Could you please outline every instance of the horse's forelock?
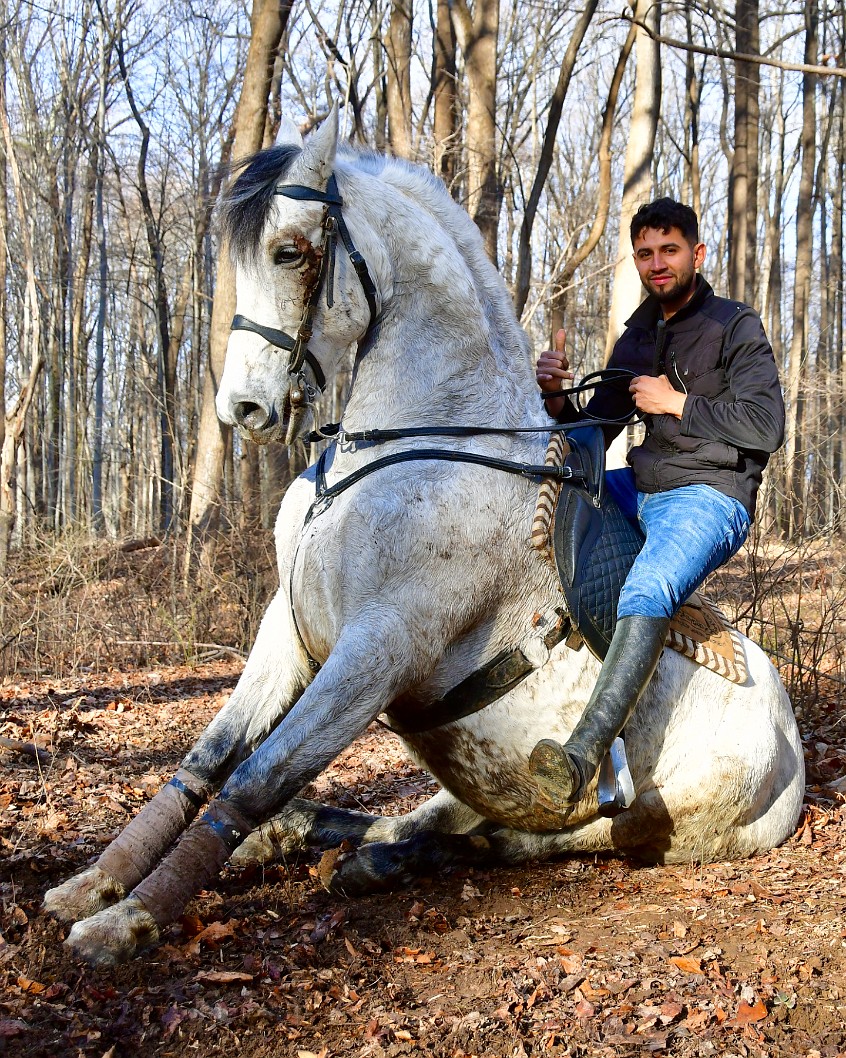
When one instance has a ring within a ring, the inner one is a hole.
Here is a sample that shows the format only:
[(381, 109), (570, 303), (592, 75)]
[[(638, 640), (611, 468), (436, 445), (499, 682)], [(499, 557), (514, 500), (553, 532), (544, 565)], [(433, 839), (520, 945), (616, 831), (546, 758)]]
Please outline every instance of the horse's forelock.
[(275, 188), (279, 180), (285, 177), (294, 161), (301, 154), (301, 148), (291, 145), (280, 145), (265, 149), (233, 166), (238, 175), (224, 193), (221, 199), (219, 222), (223, 237), (229, 244), (231, 253), (237, 258), (246, 258), (254, 255), (260, 244), (261, 237), (274, 196)]

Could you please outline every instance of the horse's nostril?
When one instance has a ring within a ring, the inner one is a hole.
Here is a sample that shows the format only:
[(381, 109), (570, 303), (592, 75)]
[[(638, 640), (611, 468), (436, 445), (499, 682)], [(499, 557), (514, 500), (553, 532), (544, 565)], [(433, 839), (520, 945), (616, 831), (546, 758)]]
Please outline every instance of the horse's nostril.
[(233, 409), (233, 415), (238, 425), (251, 430), (259, 430), (271, 424), (271, 420), (275, 418), (273, 409), (269, 410), (259, 404), (248, 401), (241, 401), (234, 404)]

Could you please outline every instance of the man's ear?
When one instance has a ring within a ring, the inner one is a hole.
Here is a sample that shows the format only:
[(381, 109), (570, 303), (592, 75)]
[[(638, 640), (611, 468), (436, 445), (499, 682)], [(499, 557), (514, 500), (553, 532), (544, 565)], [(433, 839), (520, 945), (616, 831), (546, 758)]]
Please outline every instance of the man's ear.
[(705, 260), (707, 255), (707, 248), (705, 244), (700, 242), (695, 245), (693, 250), (694, 266), (697, 270), (701, 267)]

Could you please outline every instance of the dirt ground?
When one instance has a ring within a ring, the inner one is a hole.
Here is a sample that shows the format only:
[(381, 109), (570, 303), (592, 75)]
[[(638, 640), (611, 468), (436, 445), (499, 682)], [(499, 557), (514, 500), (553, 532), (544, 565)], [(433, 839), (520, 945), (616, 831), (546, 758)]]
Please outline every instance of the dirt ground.
[[(316, 852), (283, 867), (227, 869), (215, 890), (200, 894), (157, 950), (125, 967), (100, 973), (79, 964), (62, 945), (66, 930), (39, 912), (43, 891), (85, 866), (169, 776), (185, 749), (224, 700), (240, 664), (218, 661), (203, 666), (0, 685), (0, 736), (23, 745), (34, 742), (49, 753), (38, 761), (15, 746), (0, 750), (0, 1054), (50, 1058), (237, 1055), (241, 1058), (430, 1055), (446, 1058), (519, 1058), (526, 1055), (726, 1055), (833, 1056), (846, 1054), (846, 805), (846, 734), (837, 716), (814, 718), (813, 735), (806, 739), (810, 781), (804, 818), (787, 844), (754, 861), (698, 867), (646, 867), (622, 859), (575, 858), (523, 868), (460, 872), (420, 881), (413, 889), (349, 901), (328, 894), (319, 886)], [(322, 776), (311, 793), (335, 803), (394, 813), (408, 811), (432, 792), (433, 783), (406, 761), (398, 739), (373, 727)]]

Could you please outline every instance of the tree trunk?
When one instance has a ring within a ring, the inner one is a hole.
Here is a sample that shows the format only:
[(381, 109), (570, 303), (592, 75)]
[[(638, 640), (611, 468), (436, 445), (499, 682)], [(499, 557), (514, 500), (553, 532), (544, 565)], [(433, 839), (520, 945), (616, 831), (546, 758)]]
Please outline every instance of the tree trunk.
[(412, 154), (411, 76), (413, 0), (392, 0), (386, 47), (388, 136), (391, 150), (395, 156), (410, 159)]
[[(801, 383), (807, 356), (807, 337), (806, 322), (809, 304), (813, 259), (813, 190), (816, 159), (816, 91), (818, 76), (806, 72), (803, 76), (803, 114), (801, 138), (802, 159), (800, 181), (796, 205), (796, 243), (794, 292), (787, 392), (788, 419), (787, 424), (786, 459), (789, 484), (790, 518), (788, 532), (792, 538), (801, 535), (804, 522), (802, 503), (807, 448), (803, 436), (806, 393)], [(809, 65), (816, 64), (817, 52), (818, 13), (817, 0), (808, 0), (805, 9), (805, 37), (804, 62)]]
[(442, 178), (449, 189), (453, 192), (456, 172), (457, 138), (458, 134), (458, 108), (456, 74), (456, 44), (455, 33), (450, 14), (450, 0), (436, 0), (436, 23), (434, 29), (433, 87), (434, 101), (433, 135), (434, 143), (434, 171)]
[[(661, 76), (658, 45), (644, 30), (638, 30), (636, 41), (636, 65), (633, 107), (624, 166), (624, 180), (620, 216), (620, 226), (605, 356), (606, 362), (629, 317), (639, 303), (642, 291), (640, 280), (631, 260), (630, 222), (637, 209), (650, 199), (652, 191), (652, 160), (661, 102)], [(660, 4), (647, 0), (637, 0), (634, 10), (635, 19), (649, 26), (653, 32), (658, 33), (660, 22)]]
[[(699, 146), (700, 76), (696, 73), (695, 56), (692, 51), (688, 51), (685, 57), (686, 71), (685, 118), (685, 164), (684, 185), (687, 201), (699, 217), (701, 214), (701, 196)], [(685, 5), (685, 17), (687, 40), (693, 43), (693, 27), (690, 7)]]
[[(8, 200), (7, 181), (8, 177), (5, 144), (5, 137), (0, 134), (0, 451), (2, 451), (5, 435), (6, 400), (5, 395), (6, 375), (7, 339), (6, 319), (7, 305), (6, 285), (7, 281), (7, 252)], [(6, 51), (5, 34), (0, 36), (0, 104), (4, 109), (1, 119), (5, 127), (8, 121), (8, 117), (5, 111), (6, 97)]]
[[(197, 455), (192, 486), (189, 528), (188, 564), (197, 556), (197, 549), (211, 547), (219, 523), (228, 430), (217, 419), (214, 402), (224, 363), (231, 322), (235, 307), (234, 275), (226, 246), (219, 249), (218, 266), (209, 337), (209, 358), (203, 386), (203, 401), (197, 443)], [(276, 51), (289, 18), (293, 0), (255, 0), (251, 16), (251, 38), (235, 122), (233, 155), (236, 160), (250, 155), (261, 147), (268, 106), (268, 95), (272, 79)]]
[(569, 286), (577, 270), (597, 246), (605, 230), (610, 206), (612, 177), (611, 168), (611, 146), (617, 102), (626, 64), (635, 41), (636, 29), (632, 27), (622, 48), (611, 82), (604, 112), (598, 150), (599, 172), (598, 200), (593, 223), (587, 237), (565, 262), (556, 277), (555, 287), (561, 292), (554, 298), (552, 316), (554, 321), (563, 320)]
[(475, 0), (471, 14), (467, 0), (453, 0), (452, 10), (456, 35), (464, 57), (468, 96), (467, 124), (465, 140), (468, 173), (466, 204), (471, 216), (481, 231), (487, 253), (493, 262), (497, 261), (498, 220), (501, 197), (497, 169), (496, 136), (496, 79), (497, 41), (499, 22), (499, 0)]
[[(758, 142), (760, 77), (758, 64), (739, 60), (735, 64), (735, 85), (734, 146), (730, 176), (729, 213), (729, 295), (736, 300), (754, 302), (756, 290), (757, 249)], [(759, 8), (758, 0), (736, 0), (736, 51), (741, 54), (757, 54), (759, 49), (758, 32)]]
[(99, 69), (99, 92), (97, 114), (97, 137), (96, 146), (95, 222), (99, 258), (98, 281), (98, 305), (96, 329), (94, 421), (91, 440), (92, 462), (92, 493), (91, 500), (92, 522), (95, 533), (104, 530), (103, 497), (103, 440), (105, 349), (105, 327), (108, 299), (108, 264), (103, 199), (105, 170), (106, 130), (105, 126), (108, 61), (105, 43), (105, 29), (102, 15), (98, 21)]
[[(26, 313), (27, 318), (22, 349), (29, 346), (29, 377), (22, 384), (11, 409), (5, 412), (3, 445), (0, 449), (0, 578), (4, 577), (16, 515), (16, 472), (18, 448), (24, 435), (28, 415), (36, 394), (36, 384), (44, 363), (41, 346), (41, 320), (32, 243), (27, 222), (27, 212), (14, 145), (9, 128), (5, 84), (0, 84), (0, 133), (3, 139), (16, 202), (24, 257)], [(21, 377), (25, 371), (21, 363)]]
[(518, 316), (522, 315), (527, 301), (531, 283), (532, 262), (531, 241), (532, 231), (542, 193), (551, 168), (555, 149), (555, 143), (566, 95), (580, 49), (599, 0), (588, 0), (570, 40), (562, 62), (556, 86), (551, 100), (536, 173), (525, 207), (520, 231), (515, 298), (515, 308)]

